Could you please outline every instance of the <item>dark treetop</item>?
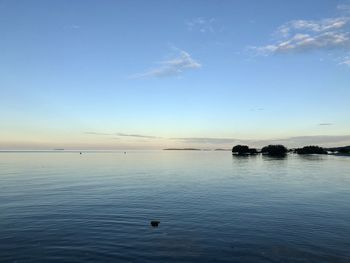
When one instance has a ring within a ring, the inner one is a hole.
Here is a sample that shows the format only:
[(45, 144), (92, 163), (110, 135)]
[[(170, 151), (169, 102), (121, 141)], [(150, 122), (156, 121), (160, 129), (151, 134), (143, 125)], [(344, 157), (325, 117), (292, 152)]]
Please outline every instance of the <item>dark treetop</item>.
[(253, 155), (258, 153), (258, 151), (254, 148), (249, 148), (248, 146), (244, 145), (237, 145), (232, 148), (232, 152), (233, 154), (242, 155)]
[(270, 145), (263, 147), (261, 150), (262, 153), (267, 155), (274, 156), (284, 156), (286, 155), (288, 150), (285, 146), (281, 145)]
[(324, 148), (317, 146), (304, 146), (303, 148), (299, 148), (294, 151), (298, 154), (327, 154), (327, 152)]

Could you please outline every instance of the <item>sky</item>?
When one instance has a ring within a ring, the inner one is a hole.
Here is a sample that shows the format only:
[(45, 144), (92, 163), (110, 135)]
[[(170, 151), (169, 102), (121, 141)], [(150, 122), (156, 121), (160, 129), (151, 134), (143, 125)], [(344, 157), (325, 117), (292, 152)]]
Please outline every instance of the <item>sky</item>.
[(324, 0), (289, 1), (269, 0), (185, 0), (175, 1), (161, 0), (139, 1), (85, 0), (0, 0), (0, 150), (19, 149), (159, 149), (172, 147), (229, 148), (238, 143), (259, 147), (268, 144), (281, 143), (289, 147), (316, 144), (323, 146), (350, 145), (350, 1)]

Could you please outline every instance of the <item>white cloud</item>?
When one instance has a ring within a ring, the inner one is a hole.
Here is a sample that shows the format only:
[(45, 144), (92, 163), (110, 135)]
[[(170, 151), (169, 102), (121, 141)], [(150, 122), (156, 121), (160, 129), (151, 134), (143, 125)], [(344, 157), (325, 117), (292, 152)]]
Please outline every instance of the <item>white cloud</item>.
[(178, 56), (172, 59), (160, 62), (160, 66), (149, 70), (143, 73), (133, 75), (132, 77), (135, 78), (161, 77), (165, 77), (170, 76), (177, 75), (188, 69), (197, 69), (201, 67), (201, 64), (190, 56), (190, 54), (184, 51), (180, 50)]
[(340, 61), (339, 65), (343, 65), (348, 66), (350, 67), (350, 56), (345, 56), (344, 58), (343, 56), (341, 63)]
[(349, 49), (350, 47), (350, 33), (346, 32), (340, 32), (331, 31), (318, 34), (304, 34), (298, 33), (287, 39), (278, 42), (274, 44), (254, 48), (257, 52), (261, 54), (266, 55), (273, 53), (281, 53), (297, 51), (315, 50), (322, 49), (332, 49), (336, 48)]
[(339, 4), (338, 6), (337, 4), (337, 9), (344, 12), (350, 12), (350, 4)]
[(277, 41), (268, 45), (257, 47), (251, 47), (257, 54), (264, 55), (268, 55), (276, 53), (286, 53), (290, 52), (314, 50), (331, 49), (341, 49), (345, 50), (350, 49), (350, 33), (349, 29), (350, 21), (350, 17), (338, 17), (334, 18), (330, 18), (318, 20), (296, 20), (290, 21), (278, 28), (275, 34), (277, 37)]
[(336, 18), (330, 18), (318, 20), (294, 20), (286, 23), (278, 28), (277, 32), (286, 37), (287, 36), (294, 31), (305, 30), (303, 31), (319, 32), (323, 32), (342, 28), (343, 27), (349, 22), (349, 18), (347, 17), (338, 17)]
[(202, 33), (207, 33), (207, 32), (211, 33), (214, 32), (214, 28), (213, 24), (215, 20), (214, 18), (209, 19), (201, 18), (203, 17), (198, 17), (186, 22), (187, 28), (190, 31), (198, 31)]

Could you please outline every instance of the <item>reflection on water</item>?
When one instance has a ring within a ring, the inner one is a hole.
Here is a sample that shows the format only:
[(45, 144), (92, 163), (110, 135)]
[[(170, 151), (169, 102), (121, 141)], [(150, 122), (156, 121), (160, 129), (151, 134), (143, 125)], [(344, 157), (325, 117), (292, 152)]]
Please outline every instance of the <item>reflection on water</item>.
[[(350, 158), (331, 156), (302, 156), (290, 155), (283, 159), (264, 156), (237, 157), (225, 152), (130, 151), (126, 154), (122, 152), (98, 153), (0, 153), (0, 262), (94, 262), (98, 261), (119, 262), (316, 262), (350, 262)], [(155, 219), (161, 222), (159, 228), (152, 228), (149, 221)]]

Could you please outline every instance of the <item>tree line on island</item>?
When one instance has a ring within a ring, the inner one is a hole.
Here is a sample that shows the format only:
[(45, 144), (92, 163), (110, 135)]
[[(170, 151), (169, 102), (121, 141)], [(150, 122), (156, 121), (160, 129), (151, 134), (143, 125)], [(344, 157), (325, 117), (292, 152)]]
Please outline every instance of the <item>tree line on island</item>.
[(285, 156), (289, 152), (298, 154), (302, 155), (307, 154), (342, 154), (346, 155), (350, 154), (350, 146), (342, 147), (327, 148), (323, 148), (319, 146), (305, 146), (301, 148), (289, 149), (289, 150), (283, 145), (270, 145), (263, 147), (260, 151), (255, 148), (250, 148), (246, 145), (237, 145), (232, 148), (232, 153), (236, 155), (255, 155), (260, 154), (272, 156)]
[[(232, 154), (241, 156), (245, 156), (261, 154), (265, 155), (274, 156), (284, 156), (288, 153), (293, 153), (302, 155), (311, 154), (322, 154), (335, 155), (350, 156), (350, 146), (335, 147), (329, 148), (325, 148), (318, 146), (311, 145), (309, 146), (305, 146), (301, 148), (296, 148), (288, 149), (283, 145), (269, 145), (264, 147), (259, 150), (255, 148), (251, 148), (246, 145), (237, 145), (232, 148)], [(212, 149), (187, 148), (166, 148), (162, 150), (175, 151), (211, 151)], [(231, 149), (218, 148), (214, 151), (231, 151)]]

